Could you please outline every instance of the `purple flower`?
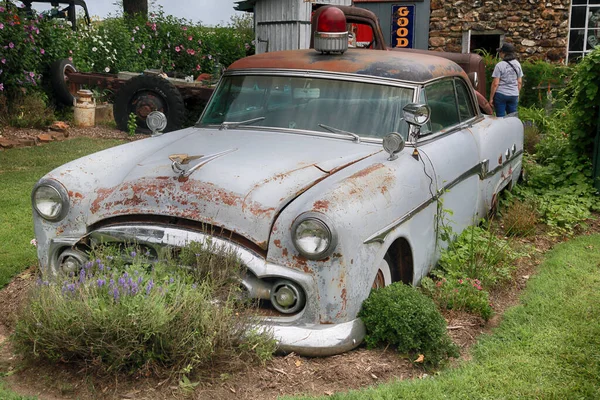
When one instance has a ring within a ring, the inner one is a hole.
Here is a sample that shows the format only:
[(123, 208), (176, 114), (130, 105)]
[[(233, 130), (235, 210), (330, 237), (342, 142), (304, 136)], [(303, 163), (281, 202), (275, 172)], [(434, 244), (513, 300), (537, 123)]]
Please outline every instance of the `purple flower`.
[(172, 277), (170, 277), (169, 282), (171, 284), (175, 283), (174, 282), (174, 278)]
[(41, 47), (40, 52), (41, 54), (45, 54), (45, 50), (42, 48)]
[(120, 295), (119, 291), (117, 287), (115, 287), (112, 293), (113, 297), (115, 301), (118, 301), (120, 297)]
[(9, 43), (9, 48), (12, 48), (10, 49), (14, 48), (14, 43), (12, 42)]
[(4, 24), (2, 23), (0, 23), (0, 29), (4, 29)]
[(149, 295), (150, 292), (154, 286), (154, 283), (152, 279), (150, 279), (147, 284), (146, 287), (146, 295)]
[(80, 283), (81, 283), (85, 282), (86, 278), (86, 272), (85, 268), (83, 268), (80, 270), (79, 279)]
[[(137, 253), (134, 251), (131, 252), (131, 257), (136, 257)], [(141, 49), (140, 52), (141, 54)]]
[(106, 281), (103, 279), (98, 279), (97, 282), (97, 284), (99, 288), (105, 285)]

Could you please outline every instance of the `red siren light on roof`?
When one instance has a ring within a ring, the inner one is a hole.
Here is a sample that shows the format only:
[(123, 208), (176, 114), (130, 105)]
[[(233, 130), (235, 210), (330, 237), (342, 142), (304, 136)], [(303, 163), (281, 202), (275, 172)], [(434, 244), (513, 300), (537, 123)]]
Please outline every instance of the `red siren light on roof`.
[(317, 28), (315, 32), (314, 43), (314, 49), (322, 53), (344, 53), (348, 48), (348, 32), (346, 26), (346, 18), (343, 12), (337, 7), (328, 6), (323, 9), (318, 16), (317, 24)]

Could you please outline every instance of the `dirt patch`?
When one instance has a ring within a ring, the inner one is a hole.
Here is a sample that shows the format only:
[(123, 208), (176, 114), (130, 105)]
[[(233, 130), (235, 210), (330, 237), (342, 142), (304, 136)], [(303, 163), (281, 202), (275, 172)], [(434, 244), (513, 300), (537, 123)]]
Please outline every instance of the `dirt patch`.
[(131, 136), (124, 132), (108, 126), (99, 125), (94, 127), (84, 128), (73, 127), (66, 125), (66, 129), (56, 129), (58, 130), (48, 129), (44, 130), (28, 128), (0, 127), (0, 151), (6, 149), (17, 147), (24, 147), (35, 146), (54, 141), (61, 141), (79, 137), (88, 137), (100, 139), (109, 139), (136, 140), (148, 137), (148, 135), (138, 134)]

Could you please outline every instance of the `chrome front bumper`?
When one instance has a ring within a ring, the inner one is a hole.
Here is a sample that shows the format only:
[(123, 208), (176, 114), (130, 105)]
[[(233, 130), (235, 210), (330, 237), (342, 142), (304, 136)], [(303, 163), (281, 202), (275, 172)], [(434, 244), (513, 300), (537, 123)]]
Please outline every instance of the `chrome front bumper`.
[[(302, 287), (306, 296), (306, 305), (302, 311), (292, 316), (264, 317), (257, 328), (271, 333), (278, 342), (279, 349), (286, 352), (293, 352), (306, 356), (328, 356), (342, 353), (357, 347), (363, 340), (365, 333), (364, 325), (360, 319), (334, 324), (320, 324), (315, 278), (309, 274), (268, 262), (253, 252), (234, 243), (221, 238), (194, 231), (164, 226), (125, 224), (101, 228), (81, 238), (56, 238), (51, 240), (48, 250), (48, 267), (54, 274), (59, 272), (59, 255), (67, 248), (71, 249), (84, 242), (95, 244), (104, 243), (134, 243), (147, 246), (158, 250), (164, 246), (183, 247), (193, 242), (204, 243), (208, 240), (217, 247), (236, 252), (244, 265), (258, 278), (284, 278), (294, 281)], [(256, 279), (251, 279), (242, 282), (250, 292), (260, 292), (263, 288), (257, 287)]]

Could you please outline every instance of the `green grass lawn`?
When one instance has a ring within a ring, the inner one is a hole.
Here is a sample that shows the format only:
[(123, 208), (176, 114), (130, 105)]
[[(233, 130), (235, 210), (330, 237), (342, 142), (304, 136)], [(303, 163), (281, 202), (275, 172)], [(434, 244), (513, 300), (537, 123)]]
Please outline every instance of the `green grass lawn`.
[(35, 249), (29, 242), (34, 238), (30, 195), (34, 184), (45, 174), (55, 168), (67, 162), (91, 153), (122, 143), (116, 140), (102, 140), (86, 138), (79, 138), (61, 142), (55, 142), (36, 147), (5, 150), (0, 155), (0, 289), (6, 285), (15, 275), (37, 262)]
[(473, 359), (454, 369), (448, 369), (431, 378), (399, 382), (365, 390), (335, 395), (329, 398), (345, 399), (600, 399), (600, 235), (580, 237), (560, 245), (548, 253), (539, 273), (532, 277), (519, 305), (506, 312), (500, 326), (490, 335), (482, 337), (472, 351)]

